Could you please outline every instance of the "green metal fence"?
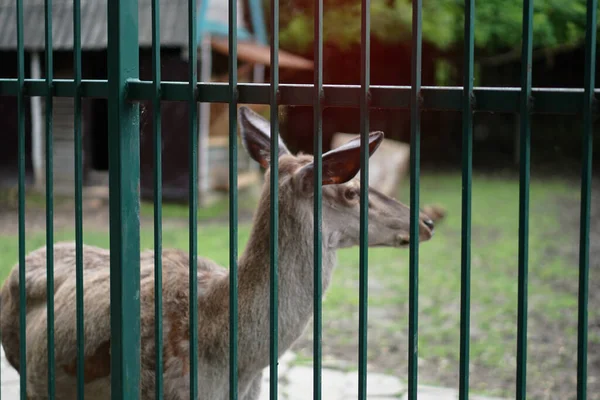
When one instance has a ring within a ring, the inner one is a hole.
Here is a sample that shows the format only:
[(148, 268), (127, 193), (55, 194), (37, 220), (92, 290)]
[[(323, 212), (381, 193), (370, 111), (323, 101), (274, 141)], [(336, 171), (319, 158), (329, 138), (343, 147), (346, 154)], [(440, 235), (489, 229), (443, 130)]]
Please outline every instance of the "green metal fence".
[[(278, 198), (278, 105), (313, 105), (314, 113), (315, 192), (314, 197), (314, 399), (321, 399), (321, 238), (322, 112), (325, 107), (360, 106), (361, 156), (360, 226), (359, 399), (366, 399), (367, 281), (368, 262), (367, 239), (367, 211), (368, 153), (365, 143), (369, 131), (368, 108), (410, 109), (411, 126), (410, 205), (411, 237), (418, 237), (420, 113), (425, 109), (463, 112), (462, 267), (459, 398), (468, 399), (469, 390), (470, 272), (472, 147), (473, 112), (508, 112), (520, 114), (520, 174), (517, 374), (516, 399), (526, 398), (528, 230), (531, 113), (582, 114), (584, 123), (581, 201), (577, 375), (577, 399), (586, 399), (587, 365), (587, 315), (592, 149), (592, 119), (595, 112), (595, 65), (597, 0), (587, 0), (587, 15), (585, 80), (584, 89), (535, 89), (531, 82), (533, 0), (524, 0), (521, 87), (495, 88), (473, 88), (474, 54), (474, 0), (465, 0), (465, 30), (464, 81), (462, 87), (421, 87), (422, 0), (413, 0), (411, 87), (369, 85), (370, 0), (362, 0), (361, 27), (362, 56), (360, 86), (322, 84), (323, 0), (315, 0), (314, 85), (279, 85), (278, 68), (271, 68), (270, 84), (237, 84), (236, 0), (229, 0), (229, 84), (197, 82), (196, 0), (189, 0), (189, 78), (187, 82), (160, 82), (159, 0), (152, 0), (152, 81), (139, 81), (137, 0), (108, 0), (108, 80), (83, 80), (81, 75), (80, 0), (74, 0), (74, 80), (53, 79), (51, 0), (45, 0), (46, 47), (45, 80), (25, 79), (23, 25), (23, 0), (17, 0), (18, 78), (0, 78), (0, 95), (18, 98), (20, 336), (26, 337), (25, 280), (25, 101), (28, 96), (46, 97), (46, 183), (48, 260), (47, 265), (47, 293), (53, 293), (53, 272), (52, 97), (72, 97), (75, 101), (75, 146), (77, 357), (78, 398), (83, 398), (83, 323), (82, 186), (82, 152), (81, 98), (98, 97), (109, 99), (111, 359), (112, 399), (131, 399), (140, 397), (139, 202), (139, 100), (151, 100), (156, 111), (164, 100), (187, 102), (189, 109), (189, 143), (190, 169), (189, 214), (190, 298), (196, 297), (197, 223), (197, 102), (229, 102), (230, 264), (230, 350), (230, 399), (237, 399), (237, 252), (237, 103), (271, 104), (271, 198)], [(417, 399), (418, 365), (418, 241), (410, 240), (408, 388), (409, 400)], [(271, 202), (270, 271), (270, 399), (277, 399), (277, 315), (278, 203)], [(161, 254), (161, 114), (154, 111), (154, 224), (155, 254)], [(162, 398), (162, 334), (161, 257), (155, 257), (155, 278), (156, 398)], [(198, 399), (198, 336), (197, 303), (190, 300), (190, 399)], [(271, 65), (278, 65), (279, 1), (271, 0)], [(48, 346), (48, 398), (54, 398), (55, 363), (53, 346)], [(48, 343), (54, 343), (54, 296), (48, 296)], [(26, 369), (20, 368), (21, 399), (26, 399)], [(26, 340), (20, 340), (20, 365), (26, 365)]]

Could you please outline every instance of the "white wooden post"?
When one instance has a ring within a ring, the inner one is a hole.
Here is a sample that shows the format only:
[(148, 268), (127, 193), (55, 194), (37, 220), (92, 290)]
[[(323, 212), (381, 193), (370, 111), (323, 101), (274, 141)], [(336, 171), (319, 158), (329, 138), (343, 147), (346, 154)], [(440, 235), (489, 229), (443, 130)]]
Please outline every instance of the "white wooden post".
[[(32, 140), (32, 159), (34, 178), (34, 186), (40, 187), (44, 182), (44, 161), (43, 146), (44, 140), (42, 130), (42, 121), (41, 98), (37, 96), (33, 96), (30, 98), (31, 106)], [(40, 59), (38, 51), (31, 54), (30, 66), (32, 79), (40, 79), (41, 77)]]
[[(199, 139), (198, 156), (199, 158), (198, 163), (199, 171), (198, 175), (199, 183), (199, 201), (201, 205), (206, 204), (208, 194), (210, 190), (210, 183), (209, 143), (210, 115), (210, 103), (200, 103), (198, 130)], [(210, 82), (211, 78), (211, 68), (212, 68), (210, 34), (203, 34), (200, 45), (201, 49), (200, 76), (202, 82)]]

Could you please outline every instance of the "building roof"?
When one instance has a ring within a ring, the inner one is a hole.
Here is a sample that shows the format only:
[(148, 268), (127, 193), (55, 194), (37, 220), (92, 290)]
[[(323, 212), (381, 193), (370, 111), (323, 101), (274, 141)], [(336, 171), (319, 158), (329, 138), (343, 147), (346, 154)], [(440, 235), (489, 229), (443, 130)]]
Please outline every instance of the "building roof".
[[(183, 47), (188, 45), (188, 0), (160, 0), (160, 41), (163, 46)], [(81, 0), (81, 44), (83, 49), (103, 49), (107, 47), (107, 0)], [(23, 0), (24, 36), (24, 45), (27, 50), (43, 50), (45, 46), (44, 0)], [(53, 49), (58, 50), (65, 50), (72, 49), (73, 43), (73, 0), (52, 0)], [(17, 48), (17, 23), (16, 0), (0, 0), (0, 50), (12, 50)], [(140, 47), (150, 47), (152, 42), (151, 5), (151, 0), (138, 0), (139, 41)], [(228, 13), (227, 6), (227, 0), (210, 0), (205, 18), (209, 21), (227, 24)], [(241, 2), (238, 0), (238, 25), (242, 28), (240, 34), (245, 31), (242, 17)], [(201, 0), (198, 0), (199, 14)]]

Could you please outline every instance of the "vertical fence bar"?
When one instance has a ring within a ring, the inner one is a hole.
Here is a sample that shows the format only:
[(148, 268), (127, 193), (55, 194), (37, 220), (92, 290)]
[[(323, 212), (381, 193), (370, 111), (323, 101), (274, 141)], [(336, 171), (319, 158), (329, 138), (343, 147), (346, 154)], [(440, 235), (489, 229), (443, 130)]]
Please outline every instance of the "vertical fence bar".
[(139, 398), (140, 366), (140, 302), (139, 298), (140, 282), (139, 185), (139, 107), (136, 103), (127, 101), (127, 81), (139, 78), (138, 27), (138, 0), (108, 0), (108, 78), (109, 166), (110, 214), (110, 267), (111, 359), (111, 398), (116, 400), (133, 399)]
[(470, 295), (471, 273), (471, 217), (472, 183), (473, 117), (474, 96), (473, 92), (474, 42), (474, 16), (475, 0), (465, 0), (464, 33), (465, 37), (464, 48), (464, 78), (462, 111), (463, 125), (462, 166), (462, 209), (461, 268), (461, 290), (460, 355), (459, 400), (467, 400), (469, 393), (469, 362), (470, 328)]
[(270, 55), (271, 64), (270, 73), (270, 106), (271, 148), (270, 193), (271, 202), (270, 215), (270, 332), (270, 400), (276, 400), (278, 396), (277, 390), (278, 386), (277, 362), (278, 358), (278, 225), (279, 193), (278, 188), (279, 172), (278, 168), (279, 148), (278, 144), (279, 138), (279, 121), (278, 114), (279, 92), (278, 86), (279, 82), (279, 66), (278, 62), (279, 52), (279, 0), (270, 0), (272, 28)]
[(26, 391), (26, 381), (27, 377), (26, 370), (26, 307), (25, 262), (25, 162), (26, 155), (25, 152), (25, 109), (24, 86), (25, 71), (24, 64), (23, 7), (23, 0), (17, 0), (17, 82), (18, 86), (17, 103), (18, 154), (18, 223), (19, 241), (18, 245), (19, 261), (19, 309), (20, 313), (19, 317), (20, 357), (20, 364), (22, 367), (20, 373), (20, 390), (21, 400), (25, 400), (27, 396)]
[(74, 141), (75, 197), (75, 220), (76, 242), (76, 331), (77, 361), (77, 399), (82, 400), (84, 397), (84, 308), (83, 285), (83, 241), (82, 206), (83, 164), (82, 157), (83, 145), (82, 147), (81, 85), (82, 75), (81, 66), (81, 0), (73, 0), (73, 19), (74, 81), (75, 85), (74, 106)]
[(532, 74), (532, 36), (533, 0), (524, 0), (522, 37), (520, 119), (520, 159), (519, 200), (519, 237), (518, 266), (518, 311), (517, 356), (516, 399), (521, 400), (526, 399), (527, 332), (527, 300), (528, 278), (528, 246), (529, 224), (529, 195), (530, 173), (530, 147), (531, 129), (530, 125)]
[(163, 399), (163, 332), (162, 309), (162, 165), (161, 102), (160, 31), (160, 5), (159, 0), (152, 0), (152, 74), (153, 96), (152, 102), (153, 112), (153, 148), (154, 170), (153, 185), (154, 201), (154, 279), (155, 334), (155, 399)]
[(238, 158), (237, 137), (237, 105), (238, 95), (237, 84), (238, 80), (237, 67), (237, 0), (229, 0), (229, 39), (229, 58), (228, 62), (229, 74), (229, 179), (230, 194), (229, 201), (229, 230), (230, 246), (229, 250), (230, 280), (230, 361), (229, 368), (230, 380), (229, 391), (231, 400), (238, 400), (238, 377), (237, 373), (238, 365), (238, 267), (237, 263), (238, 253), (238, 186), (237, 163)]
[(189, 331), (190, 354), (189, 356), (190, 368), (190, 400), (196, 400), (198, 396), (197, 367), (198, 330), (197, 311), (197, 288), (197, 219), (198, 197), (198, 153), (197, 106), (197, 48), (196, 25), (196, 0), (188, 0), (188, 35), (189, 96), (188, 100), (189, 116), (189, 230)]
[(587, 396), (587, 377), (588, 313), (590, 225), (591, 192), (592, 178), (593, 132), (593, 114), (595, 106), (594, 90), (595, 86), (596, 46), (597, 0), (588, 0), (587, 5), (584, 86), (584, 99), (583, 120), (584, 128), (582, 144), (583, 157), (582, 162), (581, 193), (580, 228), (579, 271), (578, 316), (577, 376), (577, 400), (585, 400)]
[(314, 136), (313, 150), (315, 171), (314, 178), (314, 311), (313, 342), (313, 400), (321, 400), (322, 392), (322, 265), (322, 144), (322, 120), (324, 95), (323, 88), (323, 0), (315, 0), (314, 21), (314, 77), (313, 112)]
[(47, 345), (48, 367), (48, 399), (55, 399), (55, 375), (54, 322), (54, 215), (53, 192), (53, 95), (52, 91), (53, 81), (52, 16), (52, 0), (45, 0), (44, 6), (45, 24), (45, 78), (47, 90), (45, 101), (45, 168), (46, 176), (45, 180), (46, 190), (46, 237), (47, 285), (46, 289), (47, 297)]
[(422, 20), (422, 0), (413, 0), (412, 7), (412, 58), (411, 81), (410, 112), (411, 123), (410, 192), (410, 234), (409, 257), (409, 320), (408, 371), (409, 375), (408, 388), (408, 394), (409, 400), (416, 400), (417, 396), (418, 370), (418, 275), (419, 223), (419, 185), (420, 163), (420, 118), (421, 96), (421, 84)]
[(367, 369), (366, 371), (368, 345), (367, 340), (368, 298), (368, 189), (369, 183), (368, 179), (369, 143), (369, 101), (370, 61), (370, 0), (361, 0), (361, 80), (360, 103), (360, 130), (361, 138), (360, 161), (361, 165), (360, 170), (360, 217), (359, 270), (359, 319), (358, 394), (359, 400), (366, 400), (367, 390)]

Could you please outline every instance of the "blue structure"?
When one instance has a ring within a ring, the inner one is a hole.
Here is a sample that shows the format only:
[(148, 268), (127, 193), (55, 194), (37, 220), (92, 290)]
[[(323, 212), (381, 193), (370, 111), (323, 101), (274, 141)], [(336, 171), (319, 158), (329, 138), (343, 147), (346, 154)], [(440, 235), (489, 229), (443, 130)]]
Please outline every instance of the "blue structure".
[[(206, 82), (211, 81), (212, 60), (211, 37), (228, 37), (228, 0), (202, 0), (200, 6), (197, 23), (197, 42), (201, 51), (201, 56), (199, 60), (201, 68), (200, 75), (201, 81)], [(210, 125), (210, 103), (201, 103), (200, 107), (198, 128), (199, 140), (198, 159), (199, 173), (199, 185), (200, 201), (203, 202), (210, 189), (209, 133)], [(249, 41), (268, 46), (266, 28), (261, 4), (261, 0), (249, 0), (248, 3), (250, 8), (251, 20), (254, 35), (244, 26), (243, 15), (243, 5), (242, 0), (237, 0), (238, 8), (238, 18), (237, 36), (238, 42)], [(262, 82), (264, 75), (264, 65), (254, 64), (253, 82)]]
[[(260, 0), (248, 0), (254, 36), (247, 30), (245, 26), (238, 26), (238, 40), (253, 40), (263, 45), (267, 45), (267, 39), (266, 28)], [(198, 43), (201, 43), (202, 39), (205, 35), (216, 36), (223, 36), (227, 37), (228, 33), (228, 24), (213, 18), (209, 18), (209, 5), (210, 1), (202, 1), (198, 15), (198, 24), (197, 29)], [(238, 12), (241, 16), (241, 7), (238, 6)], [(226, 8), (228, 3), (224, 2)], [(211, 0), (214, 1), (224, 1), (222, 0)]]

